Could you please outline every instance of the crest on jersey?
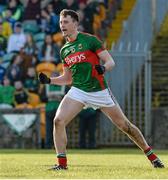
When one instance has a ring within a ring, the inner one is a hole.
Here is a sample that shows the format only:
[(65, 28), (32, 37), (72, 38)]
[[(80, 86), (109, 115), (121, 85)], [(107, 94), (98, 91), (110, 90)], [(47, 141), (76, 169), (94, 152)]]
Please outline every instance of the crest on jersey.
[(82, 46), (81, 42), (78, 46), (79, 51), (81, 48), (82, 50)]
[(64, 54), (65, 57), (68, 53), (69, 55), (70, 50), (69, 52), (69, 49), (65, 49)]
[(71, 53), (74, 53), (75, 52), (75, 48), (73, 47), (70, 49)]
[(74, 45), (69, 48), (69, 49), (71, 53), (75, 53), (75, 46)]

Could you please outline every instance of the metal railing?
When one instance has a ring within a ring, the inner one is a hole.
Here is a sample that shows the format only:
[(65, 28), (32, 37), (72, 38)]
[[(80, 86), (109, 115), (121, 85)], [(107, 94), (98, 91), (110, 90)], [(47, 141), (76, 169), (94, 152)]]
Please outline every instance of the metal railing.
[(132, 50), (139, 49), (143, 52), (144, 47), (150, 51), (151, 45), (155, 36), (159, 31), (164, 18), (168, 12), (168, 1), (166, 0), (137, 0), (137, 1), (128, 19), (123, 22), (123, 30), (120, 38), (117, 44), (113, 44), (112, 47), (113, 49), (118, 50), (122, 45), (122, 49), (129, 48), (132, 52)]
[[(111, 52), (117, 66), (109, 73), (107, 75), (108, 82), (109, 86), (120, 105), (123, 111), (131, 122), (133, 122), (142, 132), (146, 138), (150, 139), (151, 131), (151, 59), (150, 52), (131, 52), (127, 51), (123, 52), (115, 51), (116, 52)], [(133, 144), (130, 140), (113, 125), (103, 115), (100, 119), (100, 140), (99, 144), (104, 145), (114, 145)]]
[[(114, 95), (118, 101), (122, 109), (130, 121), (137, 125), (142, 132), (148, 140), (150, 140), (151, 130), (151, 52), (150, 54), (151, 45), (156, 34), (159, 30), (165, 16), (168, 12), (168, 0), (137, 0), (136, 4), (131, 14), (127, 20), (123, 22), (123, 31), (119, 40), (117, 44), (112, 44), (112, 49), (111, 53), (115, 61), (116, 66), (112, 72), (107, 75), (108, 82), (111, 89)], [(98, 144), (103, 145), (115, 145), (132, 144), (130, 140), (112, 125), (110, 121), (106, 117), (102, 115), (99, 122), (100, 122), (99, 140)]]

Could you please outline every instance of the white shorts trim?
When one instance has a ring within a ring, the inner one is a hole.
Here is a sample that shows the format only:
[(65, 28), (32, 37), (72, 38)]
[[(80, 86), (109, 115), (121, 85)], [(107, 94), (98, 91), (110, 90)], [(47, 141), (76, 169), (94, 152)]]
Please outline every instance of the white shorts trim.
[(111, 107), (117, 104), (116, 100), (115, 99), (109, 90), (107, 89), (101, 91), (95, 92), (86, 92), (75, 87), (71, 87), (71, 88), (66, 95), (68, 97), (80, 102), (86, 106), (84, 108), (92, 107), (93, 109), (97, 109), (103, 107)]

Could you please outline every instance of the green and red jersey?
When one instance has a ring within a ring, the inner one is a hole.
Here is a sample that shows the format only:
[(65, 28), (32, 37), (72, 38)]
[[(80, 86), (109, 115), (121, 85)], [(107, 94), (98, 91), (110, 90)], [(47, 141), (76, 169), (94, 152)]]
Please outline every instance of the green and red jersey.
[(79, 32), (75, 41), (72, 42), (68, 42), (62, 47), (61, 52), (61, 58), (64, 66), (69, 68), (71, 70), (72, 74), (72, 86), (73, 86), (87, 92), (93, 92), (100, 91), (106, 88), (107, 88), (107, 85), (104, 75), (99, 75), (95, 69), (95, 65), (100, 64), (100, 60), (97, 54), (105, 49), (103, 47), (101, 40), (100, 42), (95, 36), (85, 33), (83, 33)]

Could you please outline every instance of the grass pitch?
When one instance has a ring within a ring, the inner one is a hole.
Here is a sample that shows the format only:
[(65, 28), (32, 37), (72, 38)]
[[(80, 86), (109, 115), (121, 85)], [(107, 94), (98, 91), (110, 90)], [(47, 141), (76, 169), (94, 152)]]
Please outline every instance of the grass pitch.
[(55, 157), (54, 150), (0, 150), (0, 179), (36, 179), (100, 179), (168, 179), (168, 151), (155, 151), (163, 161), (166, 167), (167, 168), (161, 169), (154, 169), (150, 163), (140, 150), (136, 149), (99, 149), (97, 150), (68, 150), (68, 160), (69, 166), (67, 171), (55, 171), (57, 172), (47, 170), (51, 165), (55, 164)]

